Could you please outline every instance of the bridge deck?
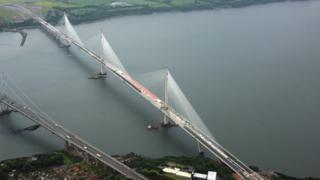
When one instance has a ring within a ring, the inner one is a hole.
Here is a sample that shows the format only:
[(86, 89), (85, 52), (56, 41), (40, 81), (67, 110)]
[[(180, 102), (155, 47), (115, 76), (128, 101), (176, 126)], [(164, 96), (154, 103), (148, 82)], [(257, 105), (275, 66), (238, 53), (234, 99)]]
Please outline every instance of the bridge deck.
[(146, 178), (141, 175), (130, 168), (104, 152), (85, 141), (75, 134), (71, 132), (55, 122), (35, 112), (31, 109), (25, 106), (20, 105), (8, 97), (6, 96), (0, 96), (0, 102), (6, 105), (15, 111), (23, 115), (41, 126), (66, 141), (84, 151), (91, 155), (103, 163), (129, 178), (140, 180), (146, 180)]

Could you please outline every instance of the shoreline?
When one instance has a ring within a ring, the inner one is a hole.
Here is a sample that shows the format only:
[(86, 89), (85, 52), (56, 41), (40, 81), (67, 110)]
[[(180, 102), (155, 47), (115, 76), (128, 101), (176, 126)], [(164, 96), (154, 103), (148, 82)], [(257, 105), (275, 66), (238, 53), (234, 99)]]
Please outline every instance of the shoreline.
[[(293, 2), (312, 1), (310, 0), (266, 0), (262, 2), (254, 2), (250, 1), (246, 2), (231, 4), (210, 5), (196, 5), (192, 6), (170, 7), (157, 7), (159, 8), (139, 6), (131, 8), (117, 8), (113, 9), (103, 8), (98, 12), (93, 13), (89, 14), (84, 14), (78, 16), (71, 12), (78, 8), (53, 8), (50, 13), (49, 13), (44, 17), (50, 24), (56, 25), (62, 17), (64, 12), (68, 13), (70, 21), (75, 25), (82, 24), (86, 24), (101, 21), (108, 19), (125, 17), (128, 16), (149, 15), (157, 13), (183, 12), (201, 11), (210, 10), (216, 10), (236, 8), (240, 8), (253, 6), (260, 5), (285, 2)], [(29, 19), (22, 21), (18, 22), (14, 22), (0, 23), (0, 32), (6, 32), (18, 29), (34, 29), (39, 26)]]
[[(69, 151), (64, 150), (58, 150), (43, 154), (38, 154), (0, 161), (0, 177), (5, 179), (9, 177), (19, 178), (37, 178), (45, 175), (52, 178), (63, 178), (67, 177), (72, 178), (89, 178), (102, 178), (111, 177), (123, 178), (123, 176), (101, 163), (97, 163), (94, 159), (85, 160), (82, 154), (75, 150), (67, 150)], [(165, 156), (158, 158), (150, 158), (141, 156), (131, 152), (123, 155), (112, 155), (114, 158), (139, 172), (140, 173), (151, 179), (156, 178), (171, 179), (172, 175), (163, 172), (163, 168), (168, 167), (173, 168), (177, 167), (190, 173), (194, 171), (196, 172), (205, 174), (209, 171), (215, 171), (220, 179), (234, 179), (236, 176), (229, 168), (219, 161), (200, 155), (192, 157), (180, 156)], [(255, 166), (250, 167), (267, 179), (278, 180), (320, 180), (320, 178), (312, 177), (295, 177), (286, 175), (278, 172), (261, 170)], [(72, 175), (69, 174), (71, 169)]]
[[(133, 16), (158, 14), (167, 13), (178, 13), (198, 11), (211, 11), (227, 9), (234, 9), (243, 8), (262, 5), (273, 4), (277, 3), (294, 2), (300, 2), (313, 1), (311, 0), (267, 0), (263, 2), (257, 2), (239, 5), (233, 5), (217, 6), (217, 7), (205, 5), (203, 6), (196, 6), (176, 8), (168, 7), (170, 8), (156, 8), (144, 9), (143, 8), (144, 12), (134, 11), (125, 11), (108, 15), (99, 17), (95, 19), (89, 20), (80, 20), (80, 22), (77, 21), (72, 23), (75, 25), (82, 24), (87, 24), (95, 22), (104, 21), (102, 20), (117, 18)], [(69, 19), (72, 20), (72, 16), (70, 17), (69, 15)]]

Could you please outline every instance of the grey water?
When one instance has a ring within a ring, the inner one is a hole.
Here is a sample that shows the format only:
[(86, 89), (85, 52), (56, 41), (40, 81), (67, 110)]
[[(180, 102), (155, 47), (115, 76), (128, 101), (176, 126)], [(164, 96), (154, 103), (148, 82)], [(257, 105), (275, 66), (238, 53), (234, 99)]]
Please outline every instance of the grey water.
[[(266, 4), (242, 8), (170, 13), (160, 13), (148, 15), (121, 17), (75, 26), (77, 32), (84, 42), (102, 30), (128, 71), (133, 74), (137, 74), (157, 70), (167, 66), (176, 80), (215, 138), (226, 148), (247, 164), (256, 165), (265, 170), (273, 170), (297, 176), (320, 176), (320, 130), (320, 85), (319, 81), (320, 71), (320, 1), (315, 1)], [(178, 128), (154, 131), (145, 130), (148, 124), (162, 121), (162, 115), (120, 81), (111, 75), (106, 80), (89, 80), (88, 77), (99, 70), (99, 65), (75, 49), (68, 51), (59, 47), (53, 40), (38, 29), (27, 30), (28, 38), (24, 46), (19, 48), (20, 34), (0, 33), (0, 71), (5, 72), (13, 78), (30, 98), (55, 120), (109, 154), (121, 154), (133, 152), (149, 157), (158, 157), (166, 155), (196, 155), (197, 151), (196, 142)], [(29, 120), (16, 114), (0, 118), (0, 160), (39, 153), (49, 152), (63, 147), (63, 142), (43, 129), (31, 132), (14, 133), (14, 131), (32, 124)]]

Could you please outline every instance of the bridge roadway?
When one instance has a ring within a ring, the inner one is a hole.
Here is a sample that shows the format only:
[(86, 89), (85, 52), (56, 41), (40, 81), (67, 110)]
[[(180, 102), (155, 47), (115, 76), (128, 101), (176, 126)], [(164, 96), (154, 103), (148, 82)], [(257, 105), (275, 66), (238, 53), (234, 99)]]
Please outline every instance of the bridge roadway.
[(56, 28), (41, 18), (33, 15), (33, 19), (38, 22), (41, 26), (43, 28), (51, 34), (78, 47), (79, 49), (99, 63), (103, 64), (106, 68), (116, 76), (122, 80), (131, 88), (148, 101), (158, 109), (164, 114), (168, 116), (172, 121), (178, 125), (185, 131), (205, 147), (219, 159), (223, 162), (244, 179), (257, 180), (263, 180), (263, 178), (257, 173), (252, 170), (224, 148), (215, 140), (206, 135), (201, 130), (196, 127), (189, 121), (178, 113), (171, 107), (159, 98), (153, 93), (131, 77), (130, 75), (122, 71), (114, 65), (109, 63), (105, 61), (99, 56), (92, 51), (88, 49), (83, 45), (70, 37), (66, 34), (60, 31)]
[(52, 133), (69, 143), (84, 151), (103, 163), (129, 178), (137, 180), (146, 180), (146, 178), (124, 164), (107, 154), (90, 144), (76, 135), (55, 122), (35, 112), (27, 106), (23, 106), (17, 103), (8, 97), (2, 95), (0, 98), (0, 102), (6, 105), (15, 111), (23, 115), (37, 124), (41, 125), (44, 128), (48, 130)]

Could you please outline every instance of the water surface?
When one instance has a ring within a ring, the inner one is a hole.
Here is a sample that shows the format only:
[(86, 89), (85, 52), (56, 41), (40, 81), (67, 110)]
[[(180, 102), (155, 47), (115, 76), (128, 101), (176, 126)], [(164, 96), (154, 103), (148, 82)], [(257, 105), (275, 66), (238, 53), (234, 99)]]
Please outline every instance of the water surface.
[[(298, 176), (320, 176), (319, 162), (320, 158), (320, 130), (320, 86), (319, 82), (320, 52), (320, 1), (310, 1), (309, 2), (279, 3), (241, 8), (210, 11), (197, 11), (185, 13), (164, 13), (142, 16), (134, 16), (117, 18), (76, 26), (80, 36), (84, 40), (93, 36), (101, 29), (107, 37), (129, 72), (136, 74), (156, 70), (169, 65), (172, 74), (218, 141), (247, 164), (253, 164), (267, 170), (274, 170)], [(151, 131), (146, 130), (147, 123), (160, 121), (163, 117), (147, 103), (113, 76), (104, 81), (90, 80), (86, 78), (98, 70), (98, 65), (74, 49), (68, 52), (58, 47), (55, 42), (38, 29), (28, 30), (29, 35), (25, 47), (18, 47), (20, 38), (18, 34), (0, 33), (0, 70), (7, 72), (34, 101), (57, 121), (110, 154), (120, 154), (134, 152), (150, 157), (157, 157), (165, 155), (195, 155), (197, 151), (195, 141), (178, 129)], [(13, 114), (0, 120), (0, 160), (4, 159), (45, 152), (64, 147), (62, 142), (44, 130), (14, 134), (11, 130), (30, 125), (31, 121)]]

